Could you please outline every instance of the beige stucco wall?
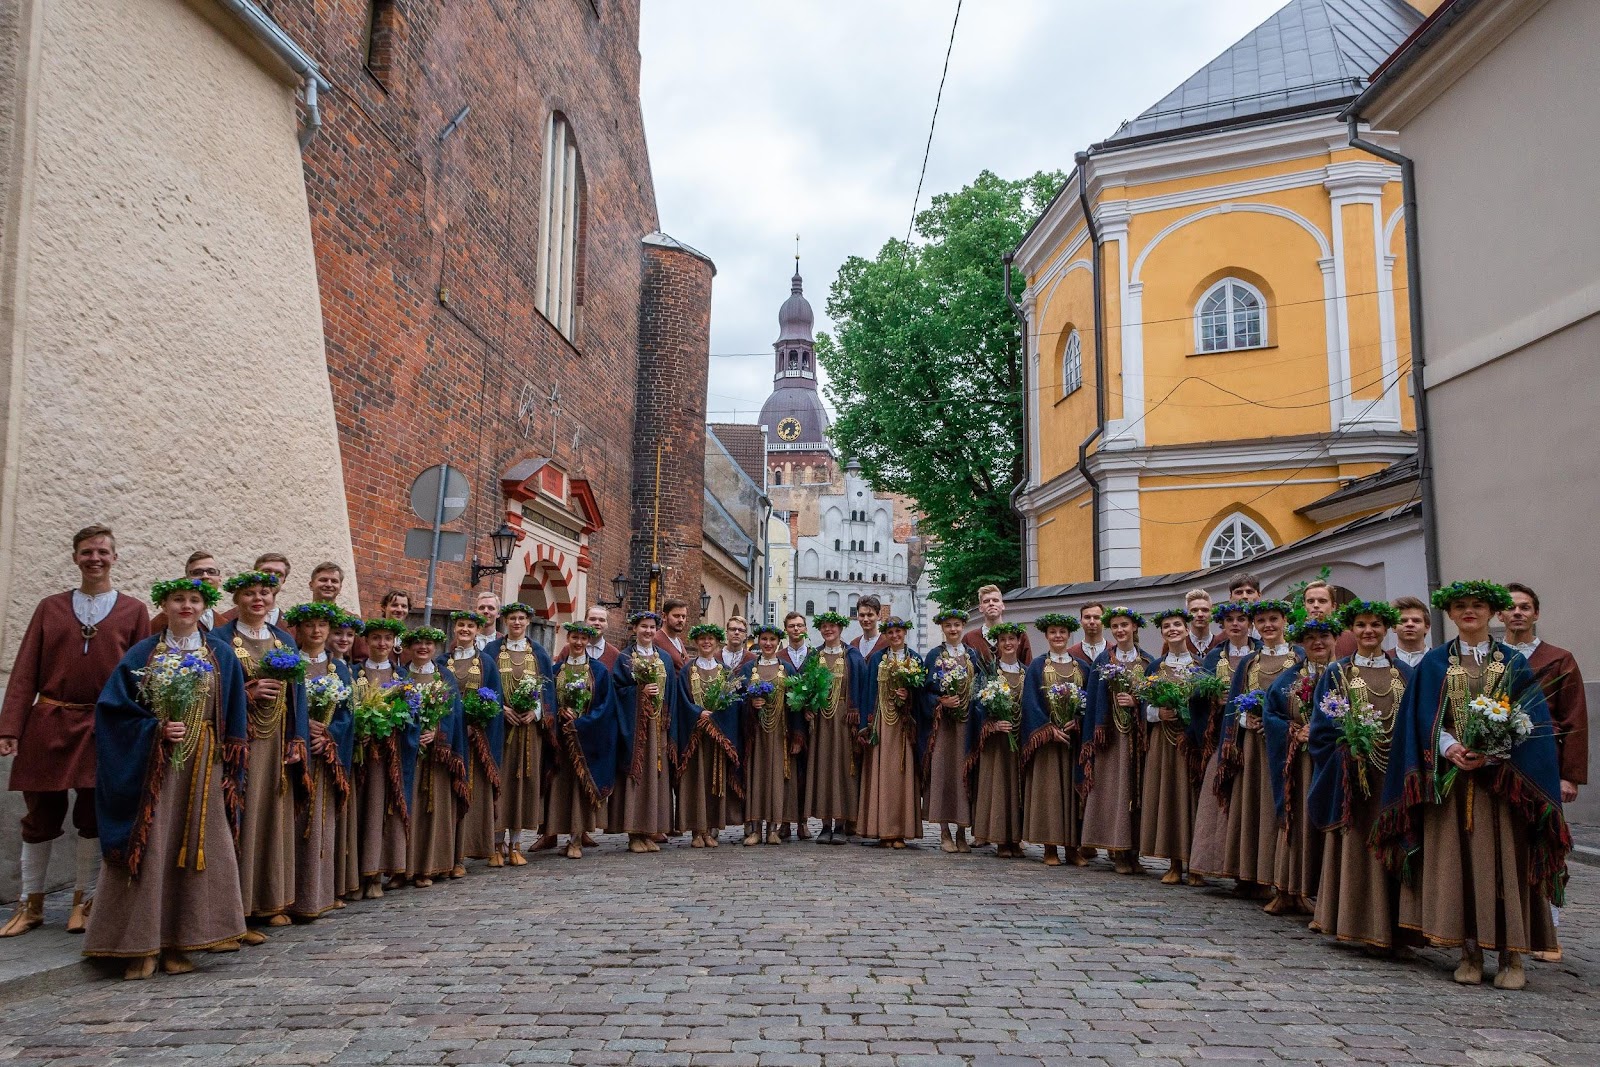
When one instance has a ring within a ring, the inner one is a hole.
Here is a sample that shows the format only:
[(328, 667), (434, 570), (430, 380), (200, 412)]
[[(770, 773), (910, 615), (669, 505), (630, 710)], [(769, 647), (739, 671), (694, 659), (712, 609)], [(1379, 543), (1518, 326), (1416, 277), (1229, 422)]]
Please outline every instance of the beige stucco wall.
[[(297, 566), (288, 599), (304, 599), (307, 571), (322, 557), (353, 567), (333, 408), (323, 353), (321, 318), (292, 86), (220, 29), (227, 19), (180, 0), (11, 0), (4, 8), (35, 32), (19, 35), (10, 21), (0, 24), (12, 45), (21, 39), (20, 78), (0, 86), (0, 94), (23, 100), (15, 124), (23, 149), (1, 173), (7, 258), (0, 266), (0, 305), (15, 321), (0, 337), (0, 382), (5, 382), (3, 494), (0, 498), (0, 671), (8, 672), (22, 631), (39, 596), (71, 586), (70, 534), (90, 521), (108, 522), (119, 534), (118, 586), (142, 596), (152, 580), (177, 574), (193, 547), (213, 547), (227, 569), (241, 568), (268, 547), (286, 552)], [(0, 811), (0, 855), (12, 859), (15, 819)]]

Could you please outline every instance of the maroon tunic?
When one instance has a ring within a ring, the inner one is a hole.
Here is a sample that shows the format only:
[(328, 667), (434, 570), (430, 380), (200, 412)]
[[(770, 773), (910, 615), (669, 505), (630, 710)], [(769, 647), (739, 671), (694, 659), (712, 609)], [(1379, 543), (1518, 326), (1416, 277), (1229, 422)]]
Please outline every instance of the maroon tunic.
[(690, 659), (687, 645), (681, 653), (663, 631), (658, 631), (654, 644), (658, 654), (668, 657), (672, 662), (675, 668), (681, 669)]
[(1560, 778), (1576, 785), (1586, 784), (1588, 763), (1587, 708), (1584, 683), (1576, 661), (1570, 652), (1542, 640), (1528, 661), (1545, 693), (1555, 727), (1559, 762)]
[(93, 730), (95, 706), (104, 685), (128, 650), (151, 633), (147, 609), (131, 596), (119, 593), (109, 615), (100, 622), (86, 652), (80, 623), (74, 612), (71, 590), (41, 600), (23, 636), (0, 710), (0, 736), (19, 739), (8, 786), (12, 791), (47, 792), (95, 788), (96, 762)]

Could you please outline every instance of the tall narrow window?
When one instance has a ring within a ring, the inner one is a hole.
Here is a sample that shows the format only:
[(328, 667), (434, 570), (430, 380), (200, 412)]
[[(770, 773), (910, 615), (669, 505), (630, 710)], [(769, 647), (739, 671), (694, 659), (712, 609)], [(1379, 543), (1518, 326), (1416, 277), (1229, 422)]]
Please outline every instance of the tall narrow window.
[(1082, 386), (1083, 376), (1081, 341), (1079, 333), (1073, 329), (1069, 335), (1062, 355), (1062, 395), (1066, 396), (1076, 391)]
[(536, 295), (536, 307), (565, 337), (576, 343), (580, 301), (581, 237), (585, 205), (580, 158), (570, 123), (560, 113), (552, 113), (547, 132), (542, 207), (543, 240), (539, 252), (539, 282)]
[(814, 600), (807, 600), (805, 608), (805, 614), (808, 616), (814, 616), (816, 613)]
[(1217, 352), (1260, 347), (1264, 345), (1266, 336), (1265, 302), (1256, 287), (1236, 278), (1226, 278), (1212, 286), (1201, 299), (1195, 310), (1196, 345), (1199, 352)]
[(394, 54), (397, 43), (399, 14), (395, 0), (370, 0), (365, 41), (364, 64), (370, 73), (387, 88), (393, 65)]
[(1201, 559), (1205, 567), (1215, 567), (1235, 564), (1266, 551), (1272, 547), (1272, 543), (1263, 529), (1250, 519), (1237, 512), (1225, 518), (1208, 539)]

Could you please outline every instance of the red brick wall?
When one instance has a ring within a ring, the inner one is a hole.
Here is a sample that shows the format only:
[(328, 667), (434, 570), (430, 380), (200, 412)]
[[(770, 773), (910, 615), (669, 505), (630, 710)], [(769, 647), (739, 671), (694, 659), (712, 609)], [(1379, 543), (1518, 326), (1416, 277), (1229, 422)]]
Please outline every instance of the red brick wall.
[[(640, 371), (636, 386), (637, 419), (631, 517), (635, 533), (630, 574), (634, 580), (632, 602), (637, 609), (647, 605), (652, 549), (664, 571), (658, 604), (670, 597), (681, 597), (691, 604), (691, 618), (697, 617), (702, 581), (701, 545), (704, 484), (705, 418), (709, 344), (709, 314), (713, 266), (684, 250), (647, 245), (644, 252), (644, 286), (641, 300)], [(660, 456), (659, 505), (657, 495), (657, 447)]]
[[(609, 0), (598, 7), (576, 0), (396, 0), (383, 83), (365, 67), (368, 0), (261, 0), (271, 15), (316, 58), (334, 88), (321, 96), (324, 126), (304, 155), (332, 381), (363, 606), (372, 612), (385, 589), (403, 587), (420, 604), (427, 562), (402, 558), (405, 529), (422, 524), (410, 514), (406, 490), (422, 468), (447, 460), (470, 475), (473, 504), (453, 528), (469, 533), (471, 551), (490, 557), (487, 536), (502, 519), (498, 474), (524, 456), (547, 455), (593, 485), (605, 524), (592, 543), (593, 575), (609, 576), (628, 566), (635, 380), (640, 348), (642, 238), (658, 226), (639, 103), (638, 0)], [(553, 109), (565, 113), (577, 137), (585, 183), (583, 308), (575, 347), (535, 310), (546, 123)], [(447, 608), (469, 599), (466, 563), (440, 566), (436, 603)], [(472, 110), (442, 144), (438, 135), (464, 105)], [(703, 410), (705, 346), (693, 393)], [(559, 410), (546, 400), (559, 382)]]

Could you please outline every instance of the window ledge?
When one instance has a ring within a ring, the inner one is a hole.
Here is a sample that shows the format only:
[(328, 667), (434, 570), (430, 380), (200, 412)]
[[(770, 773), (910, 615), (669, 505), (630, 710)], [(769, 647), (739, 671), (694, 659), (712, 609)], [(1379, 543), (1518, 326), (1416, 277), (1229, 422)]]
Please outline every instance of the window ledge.
[(1083, 389), (1082, 383), (1081, 383), (1071, 391), (1065, 394), (1053, 402), (1053, 406), (1058, 406), (1066, 401), (1070, 399)]
[(1245, 352), (1271, 351), (1278, 348), (1278, 344), (1265, 344), (1261, 345), (1205, 351), (1194, 351), (1187, 354), (1188, 358), (1215, 356)]

